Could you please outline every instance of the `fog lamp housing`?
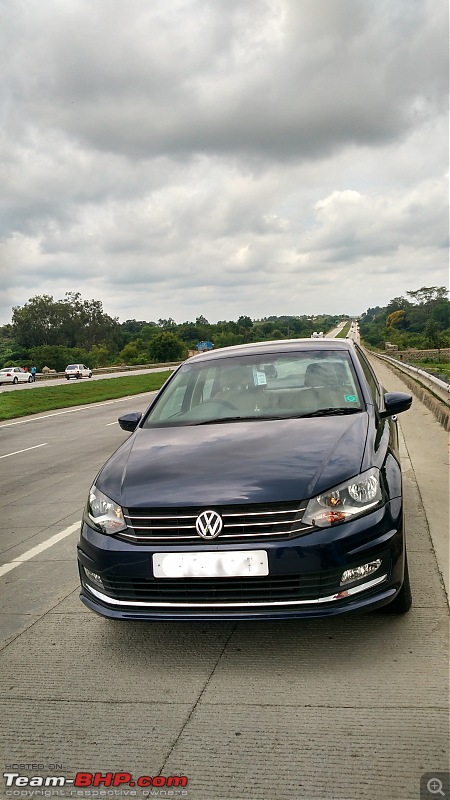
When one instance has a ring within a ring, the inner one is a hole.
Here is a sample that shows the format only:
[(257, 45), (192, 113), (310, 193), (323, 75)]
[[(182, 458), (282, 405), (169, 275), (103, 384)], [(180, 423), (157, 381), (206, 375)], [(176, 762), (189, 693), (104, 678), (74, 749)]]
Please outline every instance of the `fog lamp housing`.
[(93, 572), (87, 568), (83, 566), (83, 569), (85, 576), (88, 580), (91, 583), (95, 586), (104, 589), (104, 585), (100, 575), (97, 573)]
[(340, 582), (341, 586), (363, 579), (377, 571), (382, 563), (381, 559), (376, 559), (363, 565), (345, 570), (342, 575)]

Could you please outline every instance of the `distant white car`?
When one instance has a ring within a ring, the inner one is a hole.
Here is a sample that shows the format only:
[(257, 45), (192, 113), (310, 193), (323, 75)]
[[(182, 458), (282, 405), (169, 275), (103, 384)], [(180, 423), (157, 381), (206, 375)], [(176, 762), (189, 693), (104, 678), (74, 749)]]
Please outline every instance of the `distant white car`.
[(17, 384), (20, 382), (33, 382), (33, 377), (30, 373), (19, 367), (11, 367), (9, 368), (4, 368), (0, 370), (0, 385), (4, 383)]
[(66, 379), (68, 380), (73, 377), (74, 378), (79, 379), (83, 377), (92, 377), (92, 370), (83, 364), (71, 364), (66, 367), (65, 372)]

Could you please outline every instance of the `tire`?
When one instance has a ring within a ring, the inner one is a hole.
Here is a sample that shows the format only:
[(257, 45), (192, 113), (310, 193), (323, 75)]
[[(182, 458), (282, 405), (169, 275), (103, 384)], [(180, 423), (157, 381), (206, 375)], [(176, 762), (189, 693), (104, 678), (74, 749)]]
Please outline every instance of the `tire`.
[(87, 377), (92, 378), (92, 373), (89, 373), (89, 376)]
[(30, 375), (28, 379), (28, 383), (34, 382), (33, 381), (33, 377)]
[(387, 614), (404, 614), (408, 612), (412, 605), (412, 597), (410, 584), (408, 562), (406, 552), (405, 557), (404, 578), (402, 586), (399, 592), (393, 601), (380, 609), (381, 612)]
[(18, 384), (18, 378), (16, 377), (14, 377), (13, 382), (13, 384)]

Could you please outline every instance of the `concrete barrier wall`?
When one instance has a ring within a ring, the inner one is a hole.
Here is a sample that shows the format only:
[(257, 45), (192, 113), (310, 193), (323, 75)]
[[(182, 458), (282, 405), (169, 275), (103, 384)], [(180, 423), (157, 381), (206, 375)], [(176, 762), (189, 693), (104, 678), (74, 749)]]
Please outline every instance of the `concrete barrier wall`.
[(406, 361), (411, 360), (417, 360), (432, 359), (445, 361), (450, 359), (450, 348), (442, 348), (440, 349), (436, 349), (420, 350), (416, 349), (398, 350), (391, 354), (396, 358), (401, 358)]

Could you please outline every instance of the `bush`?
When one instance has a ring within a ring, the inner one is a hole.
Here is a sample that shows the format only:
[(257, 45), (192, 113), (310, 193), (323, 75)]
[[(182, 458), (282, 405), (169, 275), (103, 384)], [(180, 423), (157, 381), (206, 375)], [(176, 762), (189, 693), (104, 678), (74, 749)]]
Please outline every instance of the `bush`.
[(184, 342), (179, 339), (175, 334), (169, 331), (163, 331), (154, 336), (151, 341), (149, 347), (149, 352), (151, 359), (157, 362), (177, 361), (186, 358), (188, 354), (188, 350)]

